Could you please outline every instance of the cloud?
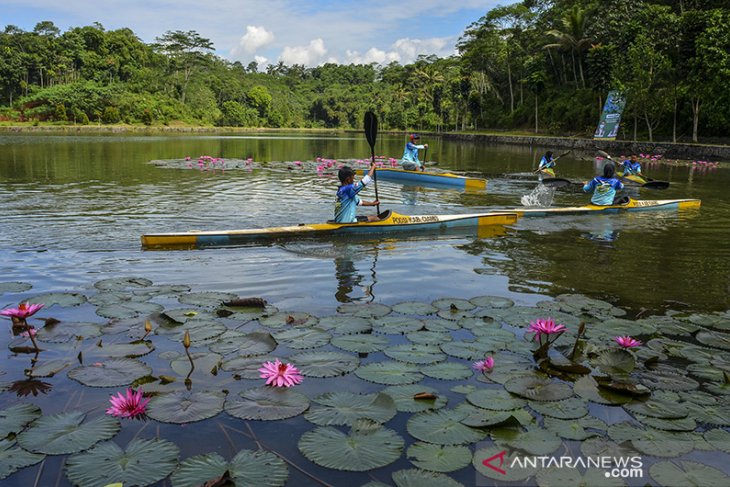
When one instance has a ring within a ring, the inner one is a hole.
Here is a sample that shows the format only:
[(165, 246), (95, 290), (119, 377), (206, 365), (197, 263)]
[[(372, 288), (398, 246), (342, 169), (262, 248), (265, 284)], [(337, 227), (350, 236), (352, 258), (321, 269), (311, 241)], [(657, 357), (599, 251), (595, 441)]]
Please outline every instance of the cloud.
[[(289, 46), (284, 47), (279, 59), (286, 65), (291, 65), (298, 64), (308, 66), (314, 66), (320, 64), (327, 52), (322, 38), (312, 39), (308, 45), (291, 47)], [(329, 58), (327, 61), (333, 60), (333, 58)]]
[(372, 63), (383, 64), (387, 64), (393, 61), (400, 61), (400, 55), (396, 52), (392, 51), (388, 52), (372, 47), (362, 55), (357, 51), (346, 50), (345, 62), (355, 64), (368, 64)]
[(248, 25), (246, 28), (246, 34), (240, 38), (239, 45), (232, 50), (232, 54), (236, 55), (242, 51), (251, 54), (255, 53), (260, 48), (270, 44), (274, 41), (275, 37), (273, 33), (268, 31), (262, 26), (254, 26)]
[(428, 55), (435, 54), (442, 58), (456, 54), (455, 43), (456, 37), (444, 37), (442, 38), (416, 39), (405, 38), (396, 40), (390, 47), (390, 50), (386, 51), (373, 47), (368, 50), (362, 55), (359, 51), (349, 50), (345, 51), (345, 62), (356, 64), (368, 64), (372, 63), (383, 64), (387, 64), (394, 61), (405, 64), (415, 61), (419, 55)]
[(268, 64), (268, 58), (267, 58), (263, 56), (257, 56), (259, 55), (255, 56), (254, 57), (255, 62), (259, 65), (259, 69), (260, 68), (263, 66)]

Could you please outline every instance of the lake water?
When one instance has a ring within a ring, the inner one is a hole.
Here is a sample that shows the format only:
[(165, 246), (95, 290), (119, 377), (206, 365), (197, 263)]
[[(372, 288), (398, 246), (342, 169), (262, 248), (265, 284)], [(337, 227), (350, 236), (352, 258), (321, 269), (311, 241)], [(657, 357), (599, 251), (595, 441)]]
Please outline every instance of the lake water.
[[(140, 234), (169, 231), (255, 228), (324, 221), (332, 217), (336, 180), (287, 166), (295, 160), (368, 158), (369, 148), (362, 134), (315, 135), (265, 133), (248, 136), (102, 136), (0, 135), (0, 282), (20, 281), (33, 285), (31, 290), (0, 295), (1, 308), (50, 292), (76, 292), (91, 296), (98, 280), (131, 276), (150, 279), (156, 284), (186, 284), (194, 291), (224, 292), (264, 298), (277, 309), (325, 316), (334, 314), (342, 303), (381, 303), (389, 306), (406, 301), (431, 302), (440, 298), (470, 298), (487, 295), (509, 298), (519, 305), (528, 307), (562, 294), (583, 294), (629, 310), (629, 314), (661, 314), (670, 309), (687, 313), (724, 311), (729, 308), (730, 282), (730, 171), (725, 167), (705, 172), (685, 166), (656, 165), (644, 171), (653, 178), (672, 182), (666, 191), (640, 190), (642, 199), (700, 198), (701, 210), (524, 219), (495, 236), (466, 234), (363, 239), (337, 239), (191, 251), (144, 251), (140, 245)], [(442, 169), (483, 174), (489, 181), (487, 192), (406, 186), (382, 180), (377, 184), (382, 207), (406, 214), (470, 213), (520, 205), (521, 198), (535, 189), (535, 181), (526, 178), (545, 148), (485, 145), (431, 138), (427, 157)], [(85, 389), (65, 379), (65, 373), (52, 378), (54, 392), (31, 398), (47, 413), (90, 404), (98, 409), (114, 389)], [(148, 161), (204, 156), (255, 160), (255, 170), (208, 171), (159, 168)], [(187, 441), (180, 458), (214, 449), (230, 459), (222, 429), (208, 420), (197, 425), (196, 435), (206, 435), (210, 449), (196, 449), (194, 436), (186, 436), (168, 425), (146, 427)], [(0, 483), (12, 485), (36, 485), (69, 485), (60, 473), (61, 457), (47, 457), (45, 468), (30, 467)], [(592, 161), (572, 153), (559, 161), (558, 176), (586, 181), (597, 172)], [(289, 435), (293, 444), (283, 449), (299, 462), (307, 462), (296, 450), (297, 437), (312, 426), (300, 417), (286, 436), (266, 422), (257, 433), (281, 440)], [(64, 320), (101, 322), (92, 310), (52, 307), (44, 314)], [(381, 134), (376, 153), (399, 158), (404, 142), (403, 137)], [(554, 206), (586, 204), (590, 197), (577, 192), (556, 191)], [(29, 361), (7, 352), (3, 368), (7, 377), (21, 375)], [(314, 466), (311, 470), (334, 485), (352, 482), (347, 474)], [(140, 427), (125, 424), (118, 442), (125, 445)], [(290, 468), (290, 486), (314, 482)], [(325, 379), (313, 379), (307, 395), (326, 391)], [(467, 469), (453, 476), (468, 485), (475, 475)], [(18, 401), (14, 394), (0, 394), (2, 408)], [(406, 419), (398, 416), (389, 427), (402, 432)], [(374, 392), (377, 387), (353, 384), (353, 391)], [(365, 474), (356, 474), (358, 485), (372, 479)], [(373, 188), (365, 189), (363, 199), (374, 199)], [(413, 467), (402, 456), (396, 468)], [(375, 209), (360, 208), (361, 215)]]

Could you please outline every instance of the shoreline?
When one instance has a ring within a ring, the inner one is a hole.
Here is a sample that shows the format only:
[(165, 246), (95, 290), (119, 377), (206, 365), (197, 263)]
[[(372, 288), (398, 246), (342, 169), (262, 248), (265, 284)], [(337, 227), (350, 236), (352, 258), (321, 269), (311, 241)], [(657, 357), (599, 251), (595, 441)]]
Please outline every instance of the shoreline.
[[(502, 144), (544, 148), (572, 149), (583, 151), (594, 151), (598, 149), (615, 154), (646, 153), (661, 154), (666, 157), (677, 159), (712, 159), (730, 162), (730, 145), (712, 144), (610, 140), (595, 140), (590, 138), (547, 135), (517, 135), (513, 134), (434, 132), (421, 131), (422, 134), (446, 139), (491, 144)], [(119, 135), (132, 134), (138, 135), (181, 134), (267, 133), (298, 132), (324, 134), (331, 134), (361, 132), (354, 129), (302, 128), (264, 128), (230, 127), (177, 126), (89, 125), (0, 125), (0, 135), (17, 133), (28, 134), (57, 134), (61, 135), (82, 134), (115, 134)], [(401, 135), (402, 131), (383, 130), (382, 133)]]

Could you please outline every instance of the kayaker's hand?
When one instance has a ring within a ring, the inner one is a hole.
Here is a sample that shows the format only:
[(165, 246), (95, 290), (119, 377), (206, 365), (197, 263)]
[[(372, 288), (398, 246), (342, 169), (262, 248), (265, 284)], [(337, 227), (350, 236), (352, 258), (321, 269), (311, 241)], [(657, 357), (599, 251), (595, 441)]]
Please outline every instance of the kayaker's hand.
[(372, 207), (373, 206), (376, 206), (380, 204), (380, 201), (379, 200), (375, 200), (371, 202)]
[(424, 144), (424, 147), (427, 148), (430, 146), (428, 144)]

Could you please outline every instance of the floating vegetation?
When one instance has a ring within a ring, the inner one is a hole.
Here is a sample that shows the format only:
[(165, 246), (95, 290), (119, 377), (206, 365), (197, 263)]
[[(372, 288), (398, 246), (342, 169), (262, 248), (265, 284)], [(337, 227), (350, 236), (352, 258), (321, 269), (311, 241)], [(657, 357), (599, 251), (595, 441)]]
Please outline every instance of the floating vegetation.
[[(0, 419), (0, 478), (36, 473), (14, 473), (53, 455), (65, 455), (66, 478), (76, 485), (101, 485), (112, 481), (147, 486), (168, 477), (174, 486), (212, 485), (228, 481), (243, 485), (280, 486), (325, 468), (350, 472), (356, 485), (439, 486), (472, 484), (476, 472), (493, 480), (566, 485), (620, 485), (597, 469), (507, 468), (503, 474), (496, 470), (525, 455), (558, 455), (577, 440), (583, 455), (642, 455), (654, 458), (645, 464), (644, 477), (663, 485), (721, 485), (729, 482), (726, 473), (701, 461), (704, 455), (730, 454), (730, 314), (673, 312), (634, 319), (615, 304), (571, 293), (527, 307), (501, 296), (437, 299), (432, 302), (346, 303), (320, 317), (312, 311), (280, 310), (262, 298), (242, 298), (232, 293), (192, 292), (187, 285), (156, 285), (144, 278), (125, 277), (97, 282), (89, 295), (75, 291), (40, 295), (30, 301), (53, 308), (53, 316), (35, 330), (38, 350), (22, 335), (6, 341), (11, 352), (0, 389), (6, 400)], [(145, 415), (121, 421), (104, 414), (110, 393), (123, 394), (126, 389), (144, 391)], [(23, 293), (32, 288), (23, 283), (0, 283), (0, 293)], [(292, 372), (291, 388), (263, 384), (269, 379)], [(188, 458), (180, 459), (177, 443), (184, 444)], [(32, 394), (38, 398), (40, 407), (22, 398)], [(116, 443), (121, 438), (133, 438), (124, 449)], [(276, 430), (284, 431), (288, 442), (284, 447)], [(154, 440), (154, 426), (164, 425)]]

